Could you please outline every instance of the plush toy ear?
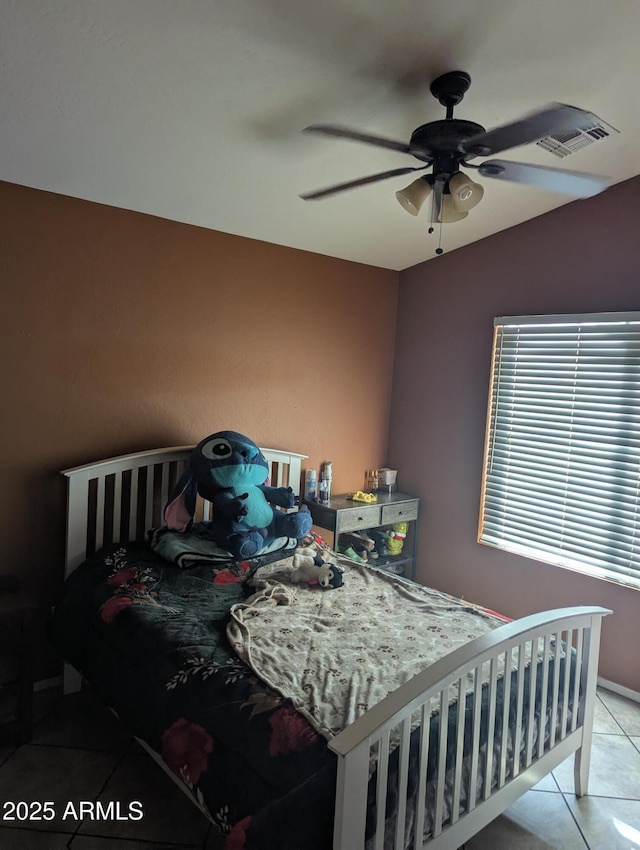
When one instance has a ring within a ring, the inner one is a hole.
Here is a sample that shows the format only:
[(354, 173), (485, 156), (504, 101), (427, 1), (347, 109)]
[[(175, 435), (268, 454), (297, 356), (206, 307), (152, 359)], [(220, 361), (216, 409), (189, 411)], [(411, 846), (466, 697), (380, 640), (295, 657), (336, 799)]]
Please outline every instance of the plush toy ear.
[(336, 567), (331, 567), (331, 573), (330, 586), (335, 589), (343, 586), (343, 576), (341, 571)]
[(187, 468), (175, 486), (164, 509), (164, 519), (169, 529), (185, 532), (193, 520), (195, 509), (197, 490), (197, 483), (192, 469)]

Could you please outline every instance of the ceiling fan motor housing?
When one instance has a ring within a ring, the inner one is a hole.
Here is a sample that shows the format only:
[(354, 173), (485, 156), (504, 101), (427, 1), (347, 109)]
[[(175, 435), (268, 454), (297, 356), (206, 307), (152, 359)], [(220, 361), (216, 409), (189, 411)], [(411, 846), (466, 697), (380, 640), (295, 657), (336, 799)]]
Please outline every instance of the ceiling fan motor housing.
[(485, 128), (475, 122), (458, 119), (446, 119), (430, 122), (420, 126), (413, 132), (410, 141), (410, 151), (412, 155), (423, 161), (430, 161), (434, 159), (434, 155), (443, 154), (457, 157), (460, 162), (465, 155), (460, 149), (463, 142), (472, 137), (485, 132)]

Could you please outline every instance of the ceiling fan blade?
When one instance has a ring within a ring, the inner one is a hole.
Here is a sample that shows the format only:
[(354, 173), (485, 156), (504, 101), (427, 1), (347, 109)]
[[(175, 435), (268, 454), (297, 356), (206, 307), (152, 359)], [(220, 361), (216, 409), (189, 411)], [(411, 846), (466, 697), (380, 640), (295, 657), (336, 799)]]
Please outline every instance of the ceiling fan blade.
[(422, 170), (430, 166), (424, 166), (422, 167), (407, 167), (395, 169), (386, 172), (380, 173), (338, 184), (319, 190), (301, 194), (300, 197), (305, 200), (315, 200), (323, 198), (339, 192), (376, 182), (389, 178)]
[(538, 186), (542, 188), (576, 197), (590, 197), (604, 190), (610, 183), (609, 178), (597, 175), (504, 160), (490, 160), (481, 164), (478, 169), (479, 173), (484, 176), (520, 183)]
[(553, 103), (543, 108), (533, 112), (516, 121), (470, 137), (462, 144), (462, 150), (470, 156), (488, 156), (518, 146), (538, 141), (548, 135), (573, 130), (587, 130), (600, 120), (591, 113), (570, 105)]
[(361, 142), (405, 153), (410, 153), (410, 146), (405, 143), (370, 134), (364, 133), (335, 125), (314, 124), (304, 128), (303, 132), (314, 133)]

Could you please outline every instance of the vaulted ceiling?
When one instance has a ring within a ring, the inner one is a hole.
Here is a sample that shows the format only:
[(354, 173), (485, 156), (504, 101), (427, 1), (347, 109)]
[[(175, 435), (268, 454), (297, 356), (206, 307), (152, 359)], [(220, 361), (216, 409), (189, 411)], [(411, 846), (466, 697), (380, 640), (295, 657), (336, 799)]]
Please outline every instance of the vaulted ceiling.
[(299, 193), (377, 172), (420, 163), (409, 155), (343, 140), (301, 134), (303, 127), (320, 122), (339, 124), (406, 142), (416, 126), (444, 117), (444, 108), (428, 93), (431, 80), (445, 71), (460, 69), (471, 74), (472, 85), (455, 114), (491, 129), (556, 100), (589, 110), (619, 131), (560, 160), (534, 143), (511, 149), (502, 158), (605, 175), (615, 183), (640, 173), (638, 85), (640, 78), (640, 3), (630, 0), (353, 0), (311, 3), (289, 0), (0, 0), (0, 179), (248, 237), (392, 269), (402, 269), (434, 257), (439, 237), (446, 252), (573, 201), (569, 195), (483, 178), (484, 199), (465, 219), (428, 234), (429, 211), (409, 217), (393, 196), (412, 179), (402, 176), (308, 203)]

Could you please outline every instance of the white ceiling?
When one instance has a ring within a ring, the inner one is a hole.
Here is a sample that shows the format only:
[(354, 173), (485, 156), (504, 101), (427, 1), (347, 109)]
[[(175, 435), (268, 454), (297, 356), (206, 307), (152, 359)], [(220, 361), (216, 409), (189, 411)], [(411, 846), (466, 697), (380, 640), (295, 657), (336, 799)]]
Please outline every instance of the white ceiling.
[[(330, 121), (407, 142), (415, 126), (444, 117), (444, 109), (428, 92), (429, 81), (444, 71), (460, 69), (472, 74), (472, 86), (455, 115), (492, 128), (555, 100), (590, 110), (621, 132), (560, 160), (533, 144), (499, 155), (504, 158), (608, 175), (615, 183), (640, 173), (638, 87), (640, 80), (640, 2), (631, 0), (357, 0), (0, 0), (0, 179), (248, 237), (392, 269), (402, 269), (433, 257), (438, 235), (427, 235), (428, 211), (414, 219), (401, 208), (393, 194), (412, 179), (399, 177), (311, 203), (300, 200), (299, 193), (380, 171), (420, 164), (410, 156), (348, 141), (304, 135), (299, 130), (311, 123)], [(567, 196), (485, 178), (485, 198), (465, 221), (443, 226), (443, 248), (450, 251), (573, 200)]]

